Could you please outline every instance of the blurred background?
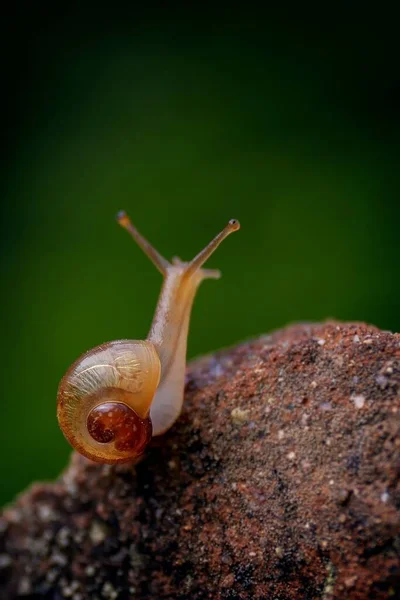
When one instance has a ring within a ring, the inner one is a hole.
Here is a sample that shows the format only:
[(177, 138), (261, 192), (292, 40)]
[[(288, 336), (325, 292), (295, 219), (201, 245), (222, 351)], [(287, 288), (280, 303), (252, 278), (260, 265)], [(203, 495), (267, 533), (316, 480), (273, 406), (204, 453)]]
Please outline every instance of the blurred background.
[(1, 504), (9, 502), (32, 481), (53, 479), (66, 464), (71, 450), (58, 428), (55, 409), (57, 385), (65, 370), (82, 352), (102, 342), (125, 337), (144, 339), (149, 329), (161, 283), (160, 274), (114, 221), (115, 212), (125, 207), (138, 227), (166, 257), (192, 258), (233, 216), (241, 221), (242, 230), (223, 243), (207, 266), (222, 269), (222, 280), (204, 282), (193, 309), (188, 354), (193, 357), (281, 327), (293, 321), (335, 319), (368, 321), (384, 329), (399, 331), (399, 167), (400, 96), (396, 23), (380, 28), (303, 24), (268, 25), (262, 18), (240, 15), (227, 19), (173, 16), (160, 8), (155, 19), (137, 7), (117, 15), (72, 5), (62, 13), (41, 15), (32, 6), (6, 23), (4, 87), (2, 187), (1, 256), (3, 335), (1, 367), (3, 386), (0, 413)]

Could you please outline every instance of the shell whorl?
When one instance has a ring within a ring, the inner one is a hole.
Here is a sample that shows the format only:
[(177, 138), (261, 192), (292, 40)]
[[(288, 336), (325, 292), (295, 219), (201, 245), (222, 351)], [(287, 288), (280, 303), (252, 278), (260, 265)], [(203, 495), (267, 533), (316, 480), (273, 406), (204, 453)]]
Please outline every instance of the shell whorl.
[(149, 409), (160, 379), (161, 367), (158, 355), (153, 345), (147, 341), (119, 340), (96, 347), (84, 355), (73, 364), (60, 382), (57, 401), (57, 414), (60, 426), (66, 438), (76, 450), (93, 460), (107, 463), (126, 462), (133, 459), (142, 452), (151, 437), (151, 423), (149, 417)]

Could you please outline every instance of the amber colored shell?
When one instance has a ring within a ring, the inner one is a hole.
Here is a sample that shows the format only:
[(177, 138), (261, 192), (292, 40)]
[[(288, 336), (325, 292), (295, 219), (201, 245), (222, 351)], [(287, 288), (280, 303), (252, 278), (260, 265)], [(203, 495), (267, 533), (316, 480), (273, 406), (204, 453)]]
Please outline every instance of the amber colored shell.
[(149, 418), (149, 409), (160, 379), (161, 370), (159, 357), (152, 343), (145, 341), (119, 340), (96, 347), (84, 355), (73, 364), (60, 382), (57, 399), (57, 415), (60, 426), (66, 438), (77, 451), (94, 461), (111, 464), (133, 460), (142, 453), (151, 437), (151, 422)]

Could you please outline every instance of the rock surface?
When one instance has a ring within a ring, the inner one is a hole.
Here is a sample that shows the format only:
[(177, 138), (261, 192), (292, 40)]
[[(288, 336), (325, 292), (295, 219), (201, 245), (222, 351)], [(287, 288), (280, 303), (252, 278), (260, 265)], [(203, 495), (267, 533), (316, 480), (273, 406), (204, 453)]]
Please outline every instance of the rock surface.
[(188, 370), (184, 413), (170, 432), (156, 443), (140, 464), (112, 467), (93, 464), (76, 454), (60, 479), (53, 484), (36, 484), (7, 509), (0, 520), (1, 539), (0, 554), (1, 598), (92, 599), (288, 600), (400, 598), (400, 336), (361, 324), (330, 323), (319, 325), (297, 325), (191, 363)]

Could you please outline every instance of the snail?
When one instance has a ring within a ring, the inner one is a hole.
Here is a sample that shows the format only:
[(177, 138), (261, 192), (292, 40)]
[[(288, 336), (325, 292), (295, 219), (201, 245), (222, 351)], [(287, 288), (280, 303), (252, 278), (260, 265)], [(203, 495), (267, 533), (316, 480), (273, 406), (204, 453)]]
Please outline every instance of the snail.
[(230, 220), (224, 229), (190, 262), (184, 262), (175, 257), (170, 263), (146, 240), (134, 226), (125, 212), (121, 210), (116, 219), (129, 233), (162, 274), (164, 280), (150, 331), (145, 341), (119, 340), (99, 345), (81, 356), (68, 370), (59, 384), (57, 399), (57, 418), (64, 435), (71, 445), (80, 453), (93, 461), (110, 464), (134, 461), (140, 457), (153, 436), (159, 436), (168, 430), (178, 418), (183, 404), (187, 338), (192, 304), (199, 285), (205, 279), (219, 279), (220, 271), (201, 268), (204, 263), (227, 236), (241, 227), (237, 220)]

